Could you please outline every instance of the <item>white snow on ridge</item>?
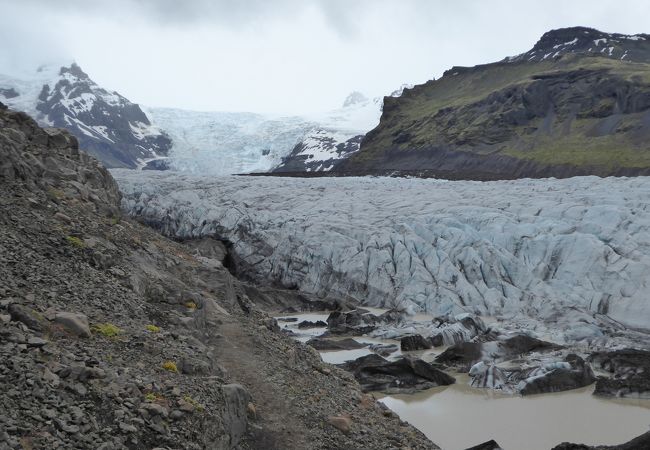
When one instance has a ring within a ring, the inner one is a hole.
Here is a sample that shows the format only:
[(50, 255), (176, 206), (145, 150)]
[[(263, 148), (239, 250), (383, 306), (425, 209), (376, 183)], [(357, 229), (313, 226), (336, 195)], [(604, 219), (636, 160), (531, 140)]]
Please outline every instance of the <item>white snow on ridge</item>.
[(315, 129), (310, 133), (305, 136), (302, 142), (304, 146), (302, 150), (297, 156), (308, 156), (308, 161), (312, 162), (323, 161), (323, 162), (338, 158), (336, 146), (343, 143), (359, 134), (358, 132), (349, 132), (334, 130)]
[[(251, 275), (322, 295), (351, 296), (374, 306), (414, 306), (436, 314), (467, 311), (516, 319), (533, 317), (553, 323), (564, 319), (567, 310), (606, 315), (625, 325), (647, 329), (650, 322), (650, 255), (650, 178), (613, 178), (581, 177), (563, 180), (522, 180), (484, 183), (382, 178), (340, 178), (304, 179), (253, 177), (198, 178), (170, 173), (134, 173), (114, 171), (124, 195), (123, 205), (129, 213), (160, 224), (165, 233), (178, 237), (219, 236), (232, 242), (234, 250)], [(590, 325), (582, 322), (580, 330), (590, 330)]]

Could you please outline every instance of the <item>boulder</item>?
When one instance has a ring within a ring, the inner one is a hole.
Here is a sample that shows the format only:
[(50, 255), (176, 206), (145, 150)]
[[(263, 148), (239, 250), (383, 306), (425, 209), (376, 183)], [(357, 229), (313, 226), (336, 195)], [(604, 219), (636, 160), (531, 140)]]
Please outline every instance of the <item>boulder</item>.
[(57, 312), (54, 319), (54, 322), (60, 324), (69, 331), (81, 337), (90, 337), (91, 335), (88, 319), (84, 314), (68, 312)]
[(21, 322), (34, 331), (42, 331), (44, 328), (43, 319), (38, 312), (26, 306), (16, 303), (11, 303), (8, 308), (11, 320)]
[(396, 361), (389, 361), (375, 354), (371, 354), (343, 364), (340, 366), (353, 374), (364, 392), (377, 391), (389, 393), (409, 393), (434, 387), (453, 384), (455, 379), (432, 365), (420, 359), (402, 358)]
[(346, 416), (329, 416), (327, 422), (332, 426), (345, 434), (349, 434), (352, 423), (351, 418)]
[[(246, 432), (248, 421), (248, 405), (251, 401), (251, 397), (247, 390), (242, 386), (238, 384), (228, 384), (221, 387), (225, 403), (225, 410), (223, 416), (223, 423), (225, 430), (228, 430), (228, 434), (222, 438), (224, 448), (236, 448)], [(209, 447), (215, 444), (211, 443)]]

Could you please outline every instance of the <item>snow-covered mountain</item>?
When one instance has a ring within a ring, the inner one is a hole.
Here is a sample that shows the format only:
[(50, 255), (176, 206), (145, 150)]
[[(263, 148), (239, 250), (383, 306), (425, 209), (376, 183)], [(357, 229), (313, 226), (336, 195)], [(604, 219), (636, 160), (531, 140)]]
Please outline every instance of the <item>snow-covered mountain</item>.
[(141, 108), (116, 92), (107, 90), (99, 86), (77, 65), (73, 63), (68, 67), (43, 67), (33, 74), (18, 78), (0, 75), (0, 101), (14, 109), (23, 111), (35, 118), (41, 125), (66, 128), (78, 138), (81, 148), (96, 157), (108, 167), (136, 168), (142, 167), (149, 161), (166, 156), (171, 146), (171, 142), (164, 132), (152, 124)]
[[(89, 152), (110, 168), (170, 169), (209, 175), (275, 171), (280, 172), (327, 171), (357, 151), (364, 135), (378, 124), (383, 102), (382, 98), (369, 99), (359, 92), (354, 92), (345, 99), (341, 108), (319, 114), (288, 116), (242, 112), (203, 112), (166, 108), (142, 108), (117, 93), (100, 87), (76, 64), (59, 68), (47, 67), (23, 77), (0, 76), (0, 101), (12, 108), (26, 112), (43, 125), (67, 128), (79, 139), (81, 148)], [(390, 94), (399, 97), (406, 85)]]
[[(165, 108), (148, 108), (147, 112), (157, 125), (169, 133), (173, 141), (173, 145), (168, 164), (174, 170), (213, 175), (272, 171), (279, 172), (327, 171), (358, 150), (362, 137), (378, 124), (383, 102), (382, 98), (369, 99), (359, 92), (353, 92), (345, 100), (341, 108), (323, 113), (294, 116), (265, 115), (241, 112), (199, 112)], [(400, 96), (406, 85), (390, 95)]]
[[(330, 171), (337, 165), (359, 150), (364, 135), (378, 124), (383, 105), (383, 98), (377, 97), (371, 100), (357, 90), (348, 96), (343, 103), (342, 107), (324, 114), (309, 116), (309, 119), (319, 125), (311, 129), (283, 160), (281, 164), (273, 169), (273, 172)], [(404, 90), (414, 86), (405, 84), (390, 94), (391, 98), (401, 96)]]

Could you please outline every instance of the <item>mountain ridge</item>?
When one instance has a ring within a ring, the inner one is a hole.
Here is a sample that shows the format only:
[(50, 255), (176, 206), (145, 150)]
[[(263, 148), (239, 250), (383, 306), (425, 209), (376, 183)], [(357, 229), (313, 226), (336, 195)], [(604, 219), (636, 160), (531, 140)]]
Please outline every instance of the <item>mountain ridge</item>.
[[(443, 77), (415, 87), (398, 98), (386, 98), (379, 126), (367, 133), (361, 145), (361, 150), (335, 169), (341, 173), (409, 173), (417, 175), (475, 179), (490, 179), (585, 175), (641, 175), (650, 173), (650, 153), (647, 146), (650, 130), (650, 44), (645, 35), (629, 36), (603, 33), (584, 28), (554, 30), (545, 34), (530, 52), (497, 62), (468, 68), (455, 67), (445, 72)], [(587, 45), (597, 39), (611, 39), (613, 51), (593, 53)], [(564, 40), (582, 34), (584, 39)], [(557, 55), (546, 56), (555, 46)]]
[(96, 84), (75, 62), (68, 66), (63, 66), (56, 70), (51, 67), (39, 69), (39, 73), (31, 80), (20, 81), (7, 77), (0, 78), (0, 86), (5, 86), (0, 92), (0, 98), (10, 107), (27, 112), (42, 125), (66, 128), (76, 136), (82, 148), (102, 161), (109, 168), (136, 168), (144, 166), (147, 161), (166, 156), (171, 146), (171, 142), (165, 133), (153, 125), (141, 108), (116, 92), (107, 90)]

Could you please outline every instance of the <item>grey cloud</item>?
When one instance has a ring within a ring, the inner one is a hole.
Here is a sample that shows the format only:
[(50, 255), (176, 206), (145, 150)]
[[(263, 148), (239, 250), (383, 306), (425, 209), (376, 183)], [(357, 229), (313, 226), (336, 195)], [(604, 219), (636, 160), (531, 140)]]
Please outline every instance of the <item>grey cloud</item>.
[(187, 26), (198, 24), (215, 24), (234, 27), (244, 26), (261, 21), (276, 20), (291, 20), (306, 9), (314, 8), (321, 13), (331, 27), (345, 37), (355, 36), (355, 23), (361, 11), (372, 3), (377, 4), (385, 0), (300, 0), (136, 0), (114, 0), (110, 1), (96, 0), (20, 0), (25, 4), (56, 12), (70, 12), (82, 15), (100, 15), (104, 17), (134, 17), (160, 25)]

